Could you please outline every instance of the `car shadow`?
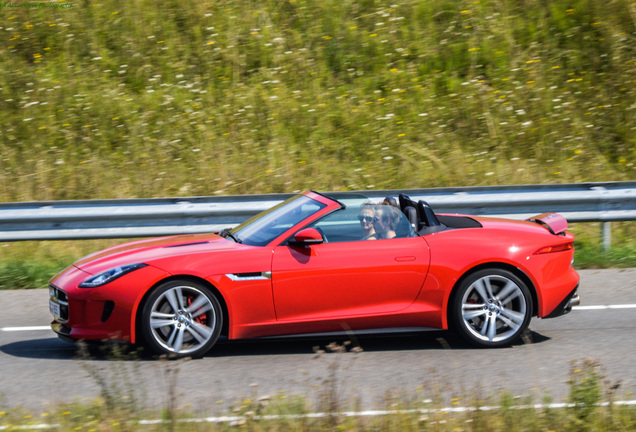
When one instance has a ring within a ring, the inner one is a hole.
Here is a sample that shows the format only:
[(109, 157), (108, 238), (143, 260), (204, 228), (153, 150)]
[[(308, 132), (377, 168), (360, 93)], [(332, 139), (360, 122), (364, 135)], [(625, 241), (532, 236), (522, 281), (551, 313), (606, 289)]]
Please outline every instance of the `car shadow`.
[[(433, 330), (404, 333), (372, 335), (341, 337), (310, 336), (289, 338), (254, 339), (222, 342), (217, 344), (205, 357), (275, 355), (313, 353), (318, 350), (329, 351), (329, 346), (333, 344), (350, 350), (356, 347), (366, 352), (429, 350), (478, 350), (453, 332), (444, 330)], [(545, 342), (551, 338), (533, 331), (528, 331), (524, 338), (512, 345), (512, 347)]]
[[(436, 330), (407, 333), (338, 337), (312, 336), (287, 338), (253, 339), (234, 341), (222, 339), (215, 346), (204, 358), (307, 354), (312, 354), (318, 351), (327, 351), (339, 346), (349, 350), (357, 348), (365, 352), (400, 351), (463, 350), (478, 350), (450, 331)], [(35, 359), (76, 360), (81, 359), (97, 361), (134, 360), (154, 361), (161, 358), (131, 344), (112, 341), (73, 344), (56, 338), (45, 338), (13, 342), (0, 346), (0, 352), (15, 357)], [(551, 339), (535, 331), (528, 331), (521, 340), (511, 346), (512, 348), (530, 344), (542, 343)]]

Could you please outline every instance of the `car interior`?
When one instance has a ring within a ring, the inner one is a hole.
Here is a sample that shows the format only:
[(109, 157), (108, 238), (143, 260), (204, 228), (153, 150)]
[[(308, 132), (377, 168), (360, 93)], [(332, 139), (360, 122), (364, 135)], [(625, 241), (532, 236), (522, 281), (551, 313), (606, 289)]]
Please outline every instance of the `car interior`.
[[(386, 197), (383, 202), (400, 210), (400, 220), (396, 229), (396, 238), (422, 236), (451, 229), (466, 228), (478, 228), (482, 226), (479, 222), (467, 216), (453, 215), (436, 215), (432, 208), (426, 201), (420, 200), (416, 203), (408, 195), (400, 194), (397, 200), (393, 197)], [(325, 242), (332, 243), (355, 241), (360, 240), (363, 236), (361, 227), (357, 220), (360, 207), (354, 205), (332, 214), (312, 224), (311, 227), (315, 228), (323, 235)]]

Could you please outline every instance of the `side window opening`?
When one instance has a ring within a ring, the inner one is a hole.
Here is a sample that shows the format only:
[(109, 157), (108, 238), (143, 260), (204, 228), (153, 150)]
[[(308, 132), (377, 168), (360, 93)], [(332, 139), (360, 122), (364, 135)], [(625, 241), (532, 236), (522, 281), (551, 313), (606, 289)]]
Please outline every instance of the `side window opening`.
[(411, 237), (416, 235), (410, 223), (404, 214), (397, 208), (392, 206), (373, 203), (365, 199), (359, 199), (352, 202), (345, 202), (346, 207), (328, 215), (311, 225), (323, 233), (329, 243), (375, 240), (396, 238)]

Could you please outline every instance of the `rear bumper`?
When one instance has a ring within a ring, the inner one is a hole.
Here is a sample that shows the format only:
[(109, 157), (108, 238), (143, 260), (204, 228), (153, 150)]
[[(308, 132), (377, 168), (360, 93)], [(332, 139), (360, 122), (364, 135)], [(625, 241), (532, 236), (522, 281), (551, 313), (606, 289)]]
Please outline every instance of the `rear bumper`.
[(580, 305), (580, 297), (578, 293), (578, 284), (577, 287), (565, 297), (565, 298), (551, 313), (543, 318), (545, 319), (558, 317), (566, 314), (572, 311), (572, 307)]

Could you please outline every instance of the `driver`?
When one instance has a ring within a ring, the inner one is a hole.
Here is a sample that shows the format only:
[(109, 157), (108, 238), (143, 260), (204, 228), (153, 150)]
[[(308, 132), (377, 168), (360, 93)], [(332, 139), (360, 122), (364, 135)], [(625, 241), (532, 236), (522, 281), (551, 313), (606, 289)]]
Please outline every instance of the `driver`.
[(360, 222), (363, 231), (363, 235), (361, 240), (377, 240), (376, 233), (374, 226), (375, 206), (370, 202), (362, 204), (358, 218)]

